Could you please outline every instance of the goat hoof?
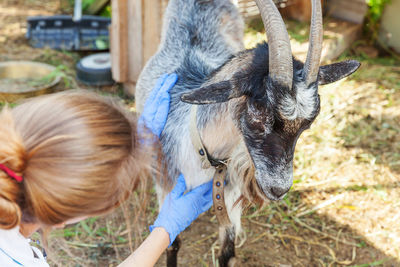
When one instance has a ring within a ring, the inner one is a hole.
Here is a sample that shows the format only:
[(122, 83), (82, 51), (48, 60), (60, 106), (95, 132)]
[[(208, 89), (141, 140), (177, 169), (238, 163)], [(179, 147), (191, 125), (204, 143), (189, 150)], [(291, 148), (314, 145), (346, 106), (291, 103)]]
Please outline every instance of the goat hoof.
[(231, 258), (228, 262), (228, 267), (233, 267), (238, 266), (237, 263), (237, 261), (235, 257)]

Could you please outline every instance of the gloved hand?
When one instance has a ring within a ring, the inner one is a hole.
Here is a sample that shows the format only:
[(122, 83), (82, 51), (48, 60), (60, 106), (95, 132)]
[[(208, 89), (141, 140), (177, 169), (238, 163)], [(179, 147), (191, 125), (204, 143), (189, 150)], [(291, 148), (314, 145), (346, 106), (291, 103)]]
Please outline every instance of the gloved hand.
[(170, 245), (172, 244), (178, 234), (188, 227), (200, 214), (211, 208), (213, 202), (212, 197), (212, 180), (195, 188), (191, 191), (185, 194), (186, 186), (183, 175), (181, 174), (178, 179), (177, 183), (171, 192), (167, 196), (165, 199), (160, 212), (154, 224), (150, 226), (150, 231), (157, 227), (163, 227), (168, 232), (170, 239)]
[(149, 129), (155, 136), (159, 137), (165, 125), (167, 118), (170, 105), (170, 98), (169, 91), (175, 84), (178, 78), (178, 76), (174, 73), (169, 75), (167, 74), (162, 75), (157, 81), (155, 86), (145, 103), (144, 109), (138, 123), (139, 133), (143, 134), (143, 126)]

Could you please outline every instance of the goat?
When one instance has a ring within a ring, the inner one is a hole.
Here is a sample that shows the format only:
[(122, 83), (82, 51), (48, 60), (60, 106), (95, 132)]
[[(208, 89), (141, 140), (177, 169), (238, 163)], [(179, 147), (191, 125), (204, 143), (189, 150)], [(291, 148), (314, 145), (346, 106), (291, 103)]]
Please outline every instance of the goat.
[[(250, 202), (282, 199), (291, 187), (293, 179), (293, 156), (297, 140), (302, 132), (308, 128), (318, 115), (320, 108), (318, 85), (334, 82), (348, 76), (357, 70), (360, 64), (352, 60), (324, 66), (319, 65), (322, 47), (322, 14), (320, 0), (312, 0), (313, 8), (308, 56), (304, 64), (292, 56), (289, 37), (284, 22), (272, 0), (255, 0), (263, 20), (269, 42), (260, 44), (254, 49), (244, 50), (242, 41), (244, 24), (235, 6), (228, 0), (170, 0), (164, 16), (161, 43), (157, 52), (147, 63), (140, 76), (136, 90), (136, 108), (140, 113), (146, 99), (160, 74), (175, 71), (180, 79), (171, 91), (171, 104), (167, 122), (160, 138), (169, 180), (174, 183), (180, 172), (185, 176), (188, 190), (210, 180), (216, 171), (213, 167), (203, 169), (197, 152), (192, 144), (189, 130), (191, 106), (198, 105), (197, 116), (197, 127), (204, 145), (213, 158), (228, 159), (225, 192), (225, 202), (231, 224), (220, 226), (221, 251), (218, 260), (220, 266), (233, 266), (235, 261), (234, 243), (241, 226), (240, 219), (243, 206), (242, 198)], [(168, 266), (176, 266), (176, 254), (179, 248), (178, 241), (173, 244), (173, 252), (167, 252)], [(163, 201), (168, 189), (165, 185), (155, 184), (159, 202)]]

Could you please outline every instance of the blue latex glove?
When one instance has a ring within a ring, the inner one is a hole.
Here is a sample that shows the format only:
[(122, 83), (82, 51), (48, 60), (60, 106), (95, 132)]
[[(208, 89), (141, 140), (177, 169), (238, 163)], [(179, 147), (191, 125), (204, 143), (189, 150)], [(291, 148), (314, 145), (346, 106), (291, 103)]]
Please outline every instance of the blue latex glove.
[(141, 132), (143, 125), (151, 131), (155, 136), (159, 137), (164, 127), (167, 120), (168, 113), (170, 105), (170, 98), (169, 91), (175, 84), (178, 78), (178, 77), (175, 73), (169, 74), (171, 75), (166, 74), (162, 75), (157, 81), (155, 86), (153, 90), (150, 94), (145, 103), (144, 109), (138, 123), (139, 125), (139, 132)]
[(200, 214), (211, 208), (213, 202), (212, 197), (212, 180), (195, 188), (191, 191), (185, 194), (186, 186), (183, 175), (181, 174), (178, 179), (177, 183), (172, 191), (167, 196), (165, 199), (158, 217), (152, 226), (150, 226), (150, 231), (157, 227), (163, 227), (168, 232), (170, 239), (170, 245), (172, 244), (178, 234), (188, 227)]

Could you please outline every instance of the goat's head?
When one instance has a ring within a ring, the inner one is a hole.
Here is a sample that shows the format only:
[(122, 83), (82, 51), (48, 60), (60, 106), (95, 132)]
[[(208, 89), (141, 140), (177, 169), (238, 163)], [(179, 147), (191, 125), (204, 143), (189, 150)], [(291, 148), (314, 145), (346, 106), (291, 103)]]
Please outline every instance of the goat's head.
[(282, 19), (272, 0), (255, 0), (260, 10), (269, 40), (269, 44), (263, 44), (254, 49), (242, 52), (233, 58), (212, 74), (208, 81), (203, 87), (181, 96), (182, 101), (194, 104), (208, 104), (224, 102), (237, 98), (238, 103), (234, 117), (238, 127), (242, 133), (246, 145), (255, 167), (255, 177), (259, 186), (267, 197), (272, 200), (281, 199), (293, 184), (293, 158), (296, 142), (302, 132), (309, 127), (319, 113), (320, 105), (318, 90), (318, 85), (331, 83), (346, 77), (356, 71), (360, 65), (357, 61), (352, 60), (320, 67), (319, 63), (321, 54), (323, 33), (321, 4), (320, 0), (312, 0), (312, 18), (310, 34), (310, 46), (305, 64), (293, 59), (291, 51), (289, 37)]

